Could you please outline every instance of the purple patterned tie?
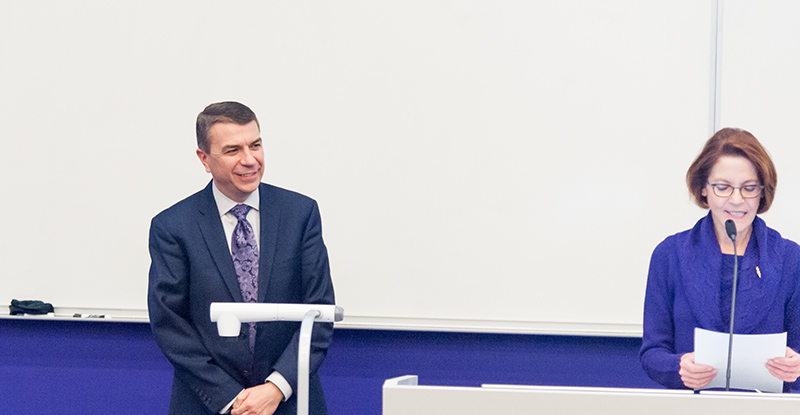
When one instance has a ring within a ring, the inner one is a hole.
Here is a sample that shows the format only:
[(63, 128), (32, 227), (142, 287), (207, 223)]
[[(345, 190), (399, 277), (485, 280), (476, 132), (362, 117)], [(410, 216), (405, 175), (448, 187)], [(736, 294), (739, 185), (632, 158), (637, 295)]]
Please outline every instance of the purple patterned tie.
[[(238, 204), (229, 211), (238, 219), (237, 224), (234, 229), (231, 242), (232, 256), (240, 288), (243, 296), (244, 302), (256, 302), (258, 293), (259, 251), (256, 243), (254, 231), (250, 223), (247, 221), (246, 216), (250, 208), (246, 205)], [(256, 333), (255, 323), (249, 323), (249, 335), (250, 347), (251, 353), (254, 349)]]

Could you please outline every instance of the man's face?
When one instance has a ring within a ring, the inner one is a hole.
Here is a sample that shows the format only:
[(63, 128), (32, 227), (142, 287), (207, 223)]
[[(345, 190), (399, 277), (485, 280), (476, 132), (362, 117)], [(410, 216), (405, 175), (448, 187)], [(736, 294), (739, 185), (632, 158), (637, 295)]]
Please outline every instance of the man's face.
[(205, 167), (206, 171), (210, 173), (217, 187), (224, 195), (237, 202), (242, 202), (254, 191), (259, 187), (263, 173), (263, 151), (259, 128), (256, 121), (243, 125), (232, 123), (215, 123), (208, 132), (209, 153), (197, 148), (197, 155)]

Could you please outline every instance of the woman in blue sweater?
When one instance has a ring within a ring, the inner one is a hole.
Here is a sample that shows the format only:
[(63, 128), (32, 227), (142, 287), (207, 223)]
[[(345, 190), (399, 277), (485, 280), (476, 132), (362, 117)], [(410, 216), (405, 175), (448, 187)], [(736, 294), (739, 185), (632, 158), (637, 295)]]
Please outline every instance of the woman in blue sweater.
[(734, 328), (738, 334), (762, 334), (787, 332), (788, 344), (785, 356), (769, 360), (766, 365), (772, 375), (784, 381), (784, 391), (800, 388), (800, 355), (795, 351), (800, 350), (800, 246), (784, 238), (757, 216), (769, 209), (775, 194), (777, 175), (769, 155), (753, 135), (744, 130), (725, 128), (710, 138), (687, 172), (687, 184), (695, 202), (710, 212), (691, 229), (671, 236), (657, 246), (651, 258), (645, 298), (643, 325), (643, 341), (640, 357), (644, 370), (655, 381), (669, 388), (701, 388), (709, 384), (719, 371), (723, 377), (726, 369), (694, 364), (694, 327), (721, 332), (729, 331), (733, 276), (734, 246), (725, 229), (725, 222), (732, 219), (737, 228), (736, 251), (740, 255)]

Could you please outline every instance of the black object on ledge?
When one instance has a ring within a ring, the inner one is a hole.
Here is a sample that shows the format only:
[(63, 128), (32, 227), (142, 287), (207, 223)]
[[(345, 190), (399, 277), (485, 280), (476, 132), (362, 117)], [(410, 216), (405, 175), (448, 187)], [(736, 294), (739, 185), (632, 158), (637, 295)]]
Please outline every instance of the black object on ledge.
[(10, 314), (14, 315), (33, 314), (37, 315), (46, 314), (54, 312), (52, 304), (37, 300), (20, 300), (12, 299), (10, 307)]

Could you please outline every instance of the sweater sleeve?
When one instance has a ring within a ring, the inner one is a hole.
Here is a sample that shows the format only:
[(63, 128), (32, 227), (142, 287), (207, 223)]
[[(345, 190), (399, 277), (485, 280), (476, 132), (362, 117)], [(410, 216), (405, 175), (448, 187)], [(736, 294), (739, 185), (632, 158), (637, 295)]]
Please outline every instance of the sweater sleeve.
[(668, 388), (686, 388), (679, 375), (681, 353), (676, 353), (673, 309), (674, 299), (674, 285), (672, 281), (677, 270), (675, 255), (674, 238), (668, 238), (656, 247), (651, 258), (645, 296), (643, 320), (643, 332), (642, 347), (640, 351), (640, 361), (644, 370), (651, 379)]
[[(800, 246), (793, 242), (789, 242), (787, 251), (784, 256), (785, 260), (784, 269), (788, 270), (790, 290), (791, 294), (788, 298), (785, 315), (785, 329), (787, 332), (787, 346), (796, 352), (800, 352)], [(800, 379), (793, 382), (786, 382), (784, 385), (784, 392), (800, 393)]]

